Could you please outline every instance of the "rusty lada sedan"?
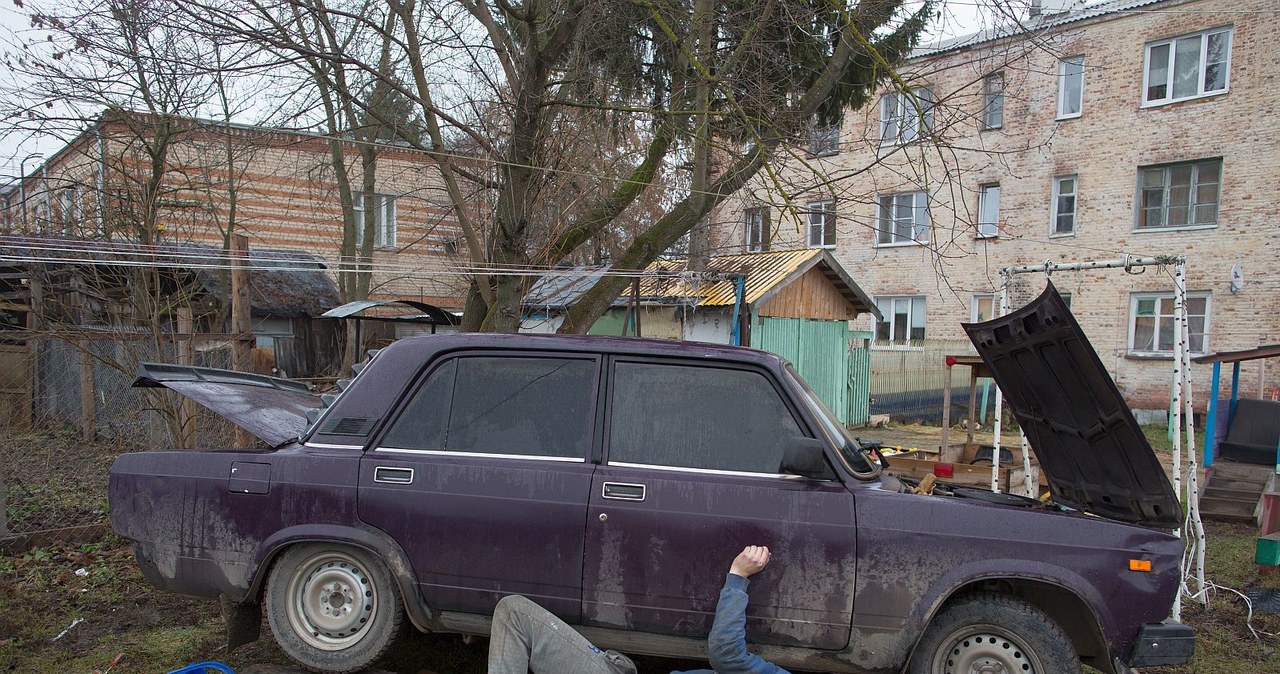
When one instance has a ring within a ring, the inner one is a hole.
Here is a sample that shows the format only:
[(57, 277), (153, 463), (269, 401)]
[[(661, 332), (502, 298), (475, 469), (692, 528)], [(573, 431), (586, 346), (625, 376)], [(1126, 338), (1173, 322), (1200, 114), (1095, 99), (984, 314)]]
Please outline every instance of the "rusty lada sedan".
[(747, 632), (753, 651), (788, 668), (829, 672), (988, 672), (1054, 674), (1079, 671), (1081, 660), (1104, 672), (1187, 662), (1195, 645), (1192, 629), (1167, 619), (1180, 582), (1179, 502), (1151, 448), (1061, 298), (1052, 289), (1011, 316), (965, 327), (1007, 396), (1048, 478), (1050, 501), (940, 484), (928, 495), (881, 471), (787, 362), (769, 353), (727, 346), (624, 338), (452, 334), (401, 340), (377, 353), (337, 397), (321, 401), (294, 382), (223, 371), (144, 365), (139, 385), (167, 387), (210, 407), (259, 436), (267, 448), (251, 450), (142, 452), (122, 455), (111, 470), (110, 499), (113, 528), (131, 542), (148, 581), (170, 591), (225, 600), (232, 646), (256, 637), (262, 608), (276, 641), (300, 665), (318, 672), (351, 672), (374, 664), (408, 624), (419, 630), (484, 635), (497, 599), (517, 592), (552, 610), (600, 645), (637, 653), (703, 658), (726, 560), (748, 543), (770, 546), (775, 564), (752, 580)]

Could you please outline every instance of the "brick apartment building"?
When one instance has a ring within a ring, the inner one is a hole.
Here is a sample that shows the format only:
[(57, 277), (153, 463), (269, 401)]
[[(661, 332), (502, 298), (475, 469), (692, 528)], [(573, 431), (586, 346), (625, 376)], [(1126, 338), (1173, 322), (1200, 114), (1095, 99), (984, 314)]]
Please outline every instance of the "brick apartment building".
[[(912, 92), (886, 91), (875, 104), (847, 116), (840, 129), (817, 129), (797, 153), (805, 159), (780, 165), (776, 180), (761, 179), (723, 204), (712, 216), (716, 252), (827, 247), (876, 302), (886, 320), (871, 326), (881, 348), (906, 348), (922, 339), (962, 338), (960, 322), (990, 317), (1002, 267), (1165, 255), (1186, 255), (1192, 351), (1197, 353), (1248, 348), (1280, 340), (1280, 227), (1274, 223), (1280, 167), (1280, 134), (1270, 111), (1276, 97), (1275, 41), (1280, 39), (1280, 16), (1271, 0), (1121, 0), (1081, 7), (1058, 0), (1036, 0), (1031, 16), (1017, 29), (994, 30), (921, 49), (901, 71)], [(1172, 377), (1173, 269), (1149, 268), (1053, 274), (1052, 280), (1064, 293), (1100, 355), (1134, 408), (1167, 408)], [(1241, 378), (1245, 391), (1280, 387), (1280, 373), (1262, 375), (1255, 363)], [(1044, 277), (1015, 276), (1014, 307), (1044, 288)], [(1207, 402), (1209, 368), (1193, 366), (1198, 410)]]
[[(170, 120), (174, 128), (163, 134), (145, 116), (127, 113), (107, 113), (53, 155), (24, 163), (24, 178), (0, 190), (0, 228), (4, 234), (71, 237), (148, 244), (201, 244), (221, 247), (233, 211), (235, 232), (249, 236), (251, 249), (307, 252), (324, 260), (333, 271), (340, 259), (344, 221), (328, 141), (322, 136), (288, 130), (234, 125), (190, 119)], [(379, 146), (374, 205), (357, 196), (357, 222), (374, 226), (372, 298), (408, 298), (458, 310), (462, 307), (461, 279), (451, 272), (460, 235), (449, 213), (449, 202), (431, 160), (421, 153), (390, 144)], [(360, 190), (360, 155), (354, 142), (344, 146), (353, 190)], [(155, 148), (162, 135), (168, 144), (162, 170), (155, 170), (147, 147)]]

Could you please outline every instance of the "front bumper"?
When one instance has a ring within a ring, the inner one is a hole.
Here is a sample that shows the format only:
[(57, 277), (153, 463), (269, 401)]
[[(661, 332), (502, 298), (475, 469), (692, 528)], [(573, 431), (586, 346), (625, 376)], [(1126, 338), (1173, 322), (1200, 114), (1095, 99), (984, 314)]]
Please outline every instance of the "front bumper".
[(1132, 667), (1147, 666), (1177, 665), (1189, 662), (1194, 654), (1195, 646), (1195, 631), (1190, 627), (1170, 620), (1162, 623), (1151, 623), (1143, 625), (1138, 634), (1134, 647), (1127, 664)]

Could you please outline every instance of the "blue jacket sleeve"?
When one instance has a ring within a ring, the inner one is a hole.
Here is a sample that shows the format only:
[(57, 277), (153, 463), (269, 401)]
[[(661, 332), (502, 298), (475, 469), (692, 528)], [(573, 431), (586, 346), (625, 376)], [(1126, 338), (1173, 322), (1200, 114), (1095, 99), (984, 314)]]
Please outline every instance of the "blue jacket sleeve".
[(728, 574), (720, 595), (715, 618), (708, 640), (709, 659), (716, 674), (789, 674), (785, 670), (747, 651), (745, 622), (745, 612), (748, 602), (747, 588), (749, 584), (748, 579), (732, 574)]

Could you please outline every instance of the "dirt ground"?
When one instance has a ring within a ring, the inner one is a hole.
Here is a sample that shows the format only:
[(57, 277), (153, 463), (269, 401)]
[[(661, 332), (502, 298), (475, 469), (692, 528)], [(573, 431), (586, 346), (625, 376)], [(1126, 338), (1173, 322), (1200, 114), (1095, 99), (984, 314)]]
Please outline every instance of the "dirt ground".
[[(207, 659), (225, 661), (241, 673), (282, 674), (298, 672), (274, 644), (265, 625), (261, 641), (226, 653), (218, 603), (154, 591), (141, 576), (125, 542), (113, 536), (98, 542), (47, 546), (0, 557), (0, 672), (43, 673), (158, 673)], [(1211, 590), (1209, 606), (1188, 601), (1182, 618), (1198, 630), (1199, 639), (1195, 663), (1181, 668), (1154, 670), (1174, 674), (1280, 673), (1280, 615), (1253, 615), (1255, 634), (1249, 630), (1249, 612), (1241, 598), (1227, 589)], [(424, 635), (412, 631), (381, 665), (382, 671), (411, 674), (479, 674), (485, 670), (486, 640), (449, 635)], [(1249, 525), (1209, 523), (1207, 527), (1209, 580), (1241, 592), (1262, 588), (1280, 589), (1280, 573), (1259, 573), (1252, 560), (1257, 531)], [(861, 429), (860, 437), (911, 447), (938, 443), (939, 428), (906, 425), (882, 429)], [(106, 495), (95, 490), (98, 479), (78, 483), (77, 496), (60, 490), (53, 502), (66, 513), (96, 512)], [(693, 668), (706, 664), (653, 658), (637, 658), (642, 674)], [(103, 468), (99, 457), (111, 449), (79, 448), (80, 462), (66, 464), (76, 470)], [(1151, 431), (1153, 444), (1168, 457), (1164, 431)], [(23, 449), (9, 443), (6, 458)]]

